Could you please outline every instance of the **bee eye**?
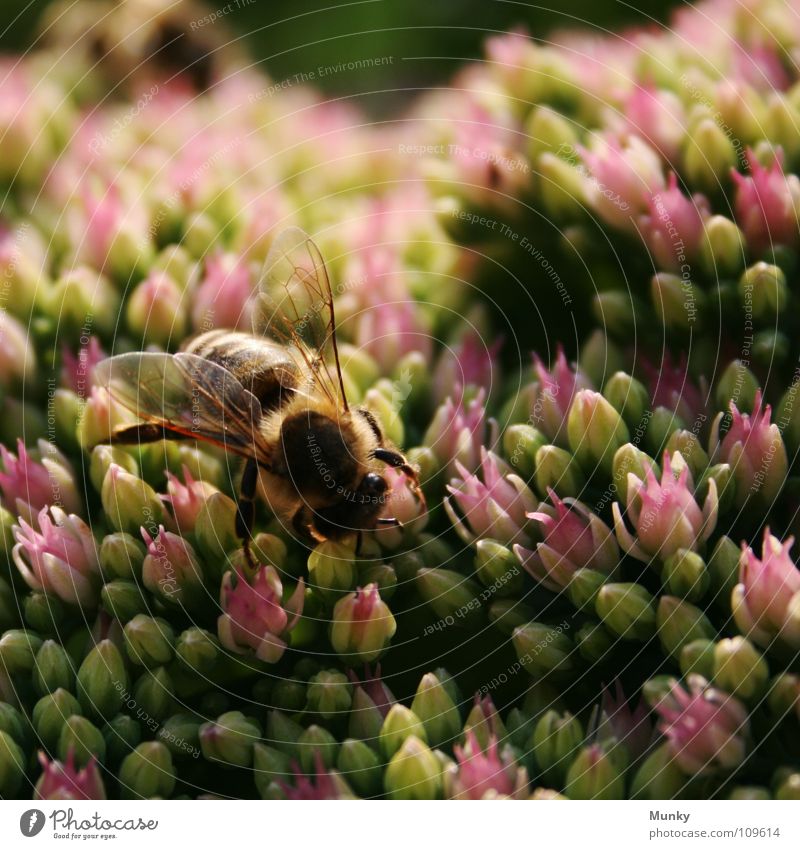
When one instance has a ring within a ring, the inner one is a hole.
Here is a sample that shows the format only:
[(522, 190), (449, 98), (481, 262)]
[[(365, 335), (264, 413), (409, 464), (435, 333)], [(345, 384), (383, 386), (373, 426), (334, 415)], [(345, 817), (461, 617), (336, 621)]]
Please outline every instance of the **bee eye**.
[(369, 472), (363, 479), (359, 489), (362, 494), (371, 498), (377, 498), (383, 495), (388, 490), (388, 485), (383, 477), (376, 473)]

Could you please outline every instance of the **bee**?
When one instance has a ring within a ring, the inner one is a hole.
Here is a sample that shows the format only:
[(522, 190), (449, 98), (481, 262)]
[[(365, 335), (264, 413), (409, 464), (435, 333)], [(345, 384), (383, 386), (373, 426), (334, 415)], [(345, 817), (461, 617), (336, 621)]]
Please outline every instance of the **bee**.
[(193, 338), (177, 353), (134, 352), (113, 356), (97, 365), (94, 381), (107, 387), (112, 398), (143, 421), (117, 430), (111, 436), (111, 444), (139, 444), (168, 439), (193, 439), (209, 442), (243, 458), (236, 525), (247, 556), (254, 523), (256, 497), (259, 492), (276, 516), (307, 541), (341, 540), (384, 525), (399, 526), (398, 519), (384, 515), (390, 487), (381, 472), (388, 465), (401, 471), (424, 508), (417, 472), (383, 434), (380, 424), (369, 410), (348, 404), (339, 359), (332, 291), (324, 261), (314, 242), (300, 228), (290, 228), (277, 237), (267, 258), (253, 309), (253, 333), (215, 329)]

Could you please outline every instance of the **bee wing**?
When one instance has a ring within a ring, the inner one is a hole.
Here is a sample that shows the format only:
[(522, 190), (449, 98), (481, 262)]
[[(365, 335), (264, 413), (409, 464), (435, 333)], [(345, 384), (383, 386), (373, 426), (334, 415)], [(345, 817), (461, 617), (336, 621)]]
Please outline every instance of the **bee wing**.
[(281, 232), (276, 238), (267, 256), (253, 312), (254, 332), (258, 335), (269, 335), (282, 341), (320, 391), (340, 409), (348, 409), (338, 354), (333, 297), (324, 259), (312, 239), (300, 228), (292, 227)]
[(165, 353), (136, 352), (114, 356), (100, 362), (94, 369), (94, 382), (108, 389), (112, 399), (141, 418), (187, 438), (211, 442), (242, 456), (255, 459), (263, 466), (270, 466), (270, 451), (258, 428), (262, 413), (260, 402), (228, 370), (204, 358), (188, 353), (169, 354)]

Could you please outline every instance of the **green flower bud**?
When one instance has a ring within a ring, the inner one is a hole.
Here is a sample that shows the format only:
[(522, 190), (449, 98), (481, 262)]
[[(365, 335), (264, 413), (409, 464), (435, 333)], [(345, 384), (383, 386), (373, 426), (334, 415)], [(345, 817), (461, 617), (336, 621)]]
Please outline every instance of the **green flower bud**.
[(397, 574), (393, 566), (385, 563), (376, 563), (374, 562), (359, 569), (358, 574), (358, 584), (362, 586), (369, 584), (375, 584), (378, 588), (381, 598), (388, 602), (391, 599), (394, 593), (398, 580)]
[(142, 564), (146, 553), (146, 549), (142, 541), (129, 534), (120, 532), (106, 535), (101, 544), (99, 553), (101, 568), (106, 579), (141, 580)]
[(220, 578), (227, 561), (227, 555), (241, 544), (235, 525), (237, 509), (234, 501), (223, 493), (217, 492), (210, 495), (205, 501), (199, 513), (195, 524), (194, 533), (198, 552), (208, 564), (219, 564)]
[(555, 627), (536, 622), (531, 622), (516, 629), (512, 635), (512, 640), (519, 662), (529, 674), (535, 677), (545, 672), (557, 671), (566, 672), (574, 666), (574, 647), (572, 642), (561, 630), (561, 626)]
[(392, 706), (385, 718), (379, 734), (379, 745), (385, 759), (390, 760), (407, 739), (414, 737), (426, 743), (428, 741), (426, 729), (421, 719), (412, 710), (398, 703)]
[[(401, 446), (405, 441), (405, 435), (403, 422), (391, 400), (377, 388), (372, 388), (365, 393), (362, 403), (363, 407), (372, 413), (380, 423), (384, 434), (391, 443)], [(391, 390), (391, 382), (388, 386)]]
[(655, 274), (651, 280), (650, 292), (652, 304), (659, 321), (666, 328), (687, 331), (698, 328), (702, 323), (702, 317), (705, 304), (705, 297), (701, 289), (689, 280), (676, 275), (662, 272)]
[(175, 636), (171, 625), (164, 619), (139, 614), (128, 621), (123, 630), (127, 655), (134, 664), (146, 666), (159, 666), (170, 662), (174, 655)]
[(512, 468), (525, 479), (531, 478), (534, 474), (536, 467), (536, 456), (539, 449), (548, 444), (548, 440), (540, 431), (528, 424), (513, 424), (505, 430), (503, 437), (503, 447), (505, 455)]
[(625, 787), (624, 774), (614, 762), (613, 756), (599, 744), (593, 743), (580, 750), (569, 768), (565, 783), (565, 792), (569, 799), (585, 799), (608, 800), (625, 798)]
[(192, 669), (204, 676), (210, 673), (220, 656), (220, 646), (216, 636), (205, 630), (196, 626), (185, 630), (178, 637), (175, 647), (176, 657)]
[(129, 328), (137, 338), (141, 338), (145, 345), (154, 344), (165, 348), (186, 335), (187, 319), (186, 308), (180, 287), (165, 272), (151, 272), (149, 276), (135, 286), (128, 299), (126, 307), (126, 319)]
[(168, 672), (162, 666), (155, 669), (143, 672), (134, 684), (133, 693), (133, 699), (136, 705), (137, 716), (143, 711), (145, 722), (160, 721), (172, 713), (175, 707), (173, 695), (174, 685)]
[(171, 716), (164, 721), (157, 732), (157, 737), (170, 751), (174, 758), (198, 758), (201, 752), (199, 736), (202, 720), (195, 715), (184, 713), (179, 713)]
[(23, 751), (10, 735), (4, 731), (0, 731), (0, 798), (7, 799), (17, 798), (25, 777), (25, 756)]
[(105, 336), (113, 332), (120, 306), (120, 296), (106, 277), (87, 267), (82, 266), (73, 268), (57, 280), (47, 293), (43, 305), (48, 316), (58, 321), (59, 333), (66, 338), (77, 338), (90, 317), (97, 332)]
[(169, 749), (160, 742), (146, 742), (140, 744), (129, 754), (123, 760), (118, 773), (121, 797), (125, 799), (148, 798), (167, 798), (172, 794), (175, 784), (175, 771)]
[(350, 710), (352, 702), (352, 685), (347, 676), (335, 670), (323, 670), (315, 675), (309, 680), (307, 692), (307, 709), (326, 719), (334, 719)]
[(677, 798), (686, 785), (686, 777), (676, 764), (668, 744), (664, 743), (652, 752), (644, 761), (635, 773), (630, 790), (630, 798), (652, 800), (664, 800)]
[(642, 687), (642, 695), (648, 705), (653, 708), (666, 697), (670, 696), (675, 680), (673, 676), (667, 675), (658, 675), (646, 680)]
[(700, 260), (704, 271), (715, 279), (734, 274), (743, 266), (745, 257), (745, 238), (743, 233), (733, 221), (721, 215), (713, 215), (706, 221), (703, 241), (701, 245)]
[(122, 623), (127, 623), (139, 615), (144, 615), (150, 606), (146, 592), (144, 588), (129, 580), (115, 579), (103, 585), (100, 596), (101, 606), (107, 613)]
[(427, 673), (422, 677), (411, 706), (411, 710), (424, 724), (427, 740), (431, 746), (437, 747), (449, 744), (459, 736), (461, 729), (461, 719), (458, 708), (444, 686), (434, 673)]
[(488, 607), (488, 615), (491, 622), (504, 634), (510, 637), (515, 629), (524, 625), (531, 620), (534, 614), (533, 609), (513, 598), (496, 600)]
[(132, 717), (125, 714), (118, 714), (103, 725), (101, 731), (106, 747), (106, 761), (107, 765), (116, 767), (141, 741), (142, 732), (140, 724)]
[(43, 696), (60, 688), (70, 691), (75, 683), (75, 671), (70, 657), (60, 644), (52, 640), (46, 640), (36, 654), (35, 667), (33, 673), (33, 681), (34, 689), (38, 695)]
[(676, 412), (660, 405), (654, 409), (647, 428), (646, 441), (648, 447), (654, 456), (662, 456), (666, 446), (675, 433), (685, 429), (685, 424)]
[(741, 550), (728, 536), (723, 536), (718, 541), (708, 561), (708, 570), (715, 598), (723, 599), (727, 602), (735, 585), (738, 583), (739, 567), (741, 556)]
[(800, 800), (800, 772), (792, 772), (781, 780), (776, 789), (774, 796), (775, 800)]
[(676, 430), (669, 436), (665, 449), (671, 457), (675, 452), (680, 452), (695, 479), (699, 478), (706, 469), (709, 463), (709, 456), (703, 448), (696, 434), (687, 430)]
[(31, 592), (24, 599), (24, 616), (26, 624), (37, 633), (57, 635), (62, 628), (66, 612), (63, 604), (58, 597), (38, 592)]
[(338, 750), (337, 768), (344, 778), (362, 798), (366, 798), (379, 794), (381, 790), (382, 769), (380, 761), (376, 753), (365, 743), (361, 740), (355, 739), (346, 739)]
[(719, 515), (723, 515), (735, 505), (736, 488), (732, 470), (730, 465), (725, 462), (708, 467), (699, 477), (695, 493), (698, 503), (704, 503), (709, 491), (710, 482), (713, 478), (717, 490), (718, 510)]
[(575, 570), (567, 586), (567, 592), (571, 602), (580, 610), (594, 610), (598, 593), (608, 580), (608, 576), (593, 569), (586, 568)]
[(770, 711), (779, 721), (796, 711), (800, 714), (800, 677), (790, 673), (780, 673), (770, 683), (767, 701)]
[(475, 567), (477, 575), (483, 585), (489, 588), (493, 596), (498, 597), (510, 596), (517, 597), (521, 592), (524, 580), (524, 572), (518, 560), (510, 549), (498, 542), (487, 538), (478, 540), (475, 545)]
[(609, 402), (619, 413), (629, 428), (634, 428), (641, 423), (644, 415), (650, 406), (650, 399), (648, 391), (642, 383), (624, 372), (618, 371), (606, 382), (602, 393)]
[(578, 136), (572, 123), (557, 111), (545, 105), (540, 105), (531, 110), (525, 123), (525, 137), (527, 141), (527, 155), (532, 162), (536, 162), (541, 154), (551, 152), (561, 156), (567, 150), (574, 150), (578, 140)]
[(372, 356), (364, 349), (348, 343), (339, 344), (339, 355), (342, 371), (348, 375), (356, 386), (361, 396), (372, 386), (377, 382), (381, 374), (380, 369)]
[(588, 338), (582, 344), (578, 361), (580, 369), (595, 386), (602, 386), (609, 375), (623, 369), (624, 365), (623, 357), (615, 345), (610, 340), (607, 333), (599, 327), (589, 334)]
[(769, 677), (769, 668), (762, 654), (744, 637), (738, 636), (733, 638), (720, 640), (716, 645), (714, 654), (713, 683), (735, 696), (745, 701), (755, 701), (764, 694)]
[(338, 743), (331, 733), (318, 725), (311, 725), (302, 732), (297, 744), (300, 756), (300, 763), (303, 770), (306, 774), (315, 774), (319, 758), (325, 769), (331, 769), (336, 762)]
[[(95, 491), (101, 492), (103, 483), (110, 467), (114, 465), (118, 465), (131, 475), (138, 476), (139, 472), (138, 464), (126, 448), (104, 444), (94, 445), (91, 451), (89, 466), (89, 476)], [(108, 425), (98, 438), (105, 438)], [(86, 430), (87, 424), (84, 416), (81, 427)], [(81, 440), (84, 446), (91, 445), (91, 441)]]
[(166, 247), (155, 257), (150, 265), (150, 269), (163, 272), (171, 277), (182, 289), (186, 289), (189, 283), (197, 279), (198, 265), (181, 245), (171, 244)]
[(772, 798), (767, 788), (756, 786), (736, 786), (731, 791), (727, 798), (733, 801), (768, 800)]
[(689, 603), (673, 596), (662, 596), (659, 601), (656, 619), (659, 639), (665, 652), (677, 660), (683, 647), (694, 640), (701, 639), (715, 639), (716, 631), (709, 620), (701, 610)]
[(759, 381), (741, 360), (733, 360), (723, 372), (718, 381), (715, 398), (718, 409), (728, 410), (731, 400), (735, 402), (740, 412), (751, 412), (756, 393), (759, 389)]
[(698, 674), (710, 681), (713, 675), (716, 642), (708, 639), (698, 639), (685, 644), (681, 650), (679, 661), (682, 674), (686, 677), (690, 674)]
[(423, 568), (418, 571), (415, 580), (415, 585), (421, 597), (433, 611), (447, 626), (457, 624), (472, 628), (483, 619), (480, 600), (482, 590), (475, 582), (454, 571), (440, 568)]
[(112, 464), (105, 476), (101, 490), (101, 499), (104, 512), (115, 529), (133, 534), (139, 533), (139, 527), (155, 528), (162, 522), (163, 516), (162, 504), (154, 490), (142, 480), (116, 464)]
[(701, 120), (693, 129), (687, 140), (684, 156), (684, 170), (690, 182), (704, 189), (715, 190), (725, 181), (729, 172), (736, 164), (736, 153), (730, 140), (723, 129), (710, 117)]
[(291, 765), (291, 759), (285, 753), (257, 741), (254, 745), (253, 754), (253, 768), (255, 785), (262, 799), (280, 798), (280, 787), (279, 782), (286, 782), (292, 774)]
[(401, 746), (391, 758), (384, 775), (384, 787), (389, 797), (395, 800), (419, 800), (440, 798), (442, 791), (442, 770), (438, 759), (423, 741), (414, 735), (405, 739)]
[(327, 541), (318, 545), (310, 554), (308, 560), (308, 571), (311, 584), (331, 601), (341, 599), (342, 595), (354, 589), (356, 577), (354, 548), (350, 545), (336, 542)]
[(710, 579), (706, 565), (702, 558), (695, 552), (685, 549), (679, 549), (664, 562), (663, 579), (673, 594), (695, 601), (704, 597), (709, 587)]
[(0, 638), (0, 669), (4, 669), (9, 675), (28, 674), (34, 669), (36, 656), (43, 643), (42, 639), (32, 631), (23, 629), (13, 629), (5, 632)]
[(84, 767), (93, 756), (101, 764), (105, 762), (106, 752), (106, 745), (102, 733), (94, 724), (84, 717), (79, 715), (72, 715), (64, 720), (58, 740), (57, 751), (59, 760), (65, 762), (71, 750), (74, 752), (75, 762), (78, 767)]
[(199, 734), (202, 753), (205, 759), (242, 767), (248, 767), (252, 764), (253, 745), (261, 736), (261, 731), (256, 722), (239, 711), (230, 711), (218, 717), (216, 721), (205, 723), (201, 728)]
[(616, 642), (616, 638), (602, 625), (598, 623), (587, 623), (577, 631), (575, 639), (577, 649), (583, 658), (591, 662), (597, 662), (606, 658)]
[(541, 497), (546, 498), (548, 489), (552, 489), (562, 498), (580, 496), (586, 485), (585, 477), (575, 457), (567, 451), (554, 445), (546, 445), (537, 450), (535, 464), (535, 478), (536, 488)]
[(508, 740), (508, 731), (490, 697), (477, 698), (465, 721), (463, 728), (462, 741), (466, 742), (470, 731), (474, 735), (481, 748), (485, 751), (489, 745), (491, 737), (495, 737), (501, 745)]
[(306, 707), (307, 699), (307, 688), (306, 683), (296, 678), (285, 678), (275, 682), (272, 689), (271, 698), (271, 703), (274, 708), (289, 713), (299, 713)]
[(303, 727), (278, 709), (268, 712), (265, 740), (285, 754), (294, 758), (298, 758), (297, 743), (303, 731)]
[(584, 733), (580, 721), (568, 712), (560, 714), (555, 710), (549, 710), (537, 721), (529, 747), (545, 781), (562, 786), (570, 765), (584, 739)]
[(346, 596), (336, 603), (333, 611), (331, 630), (331, 644), (336, 652), (347, 659), (364, 663), (371, 663), (382, 654), (396, 631), (396, 623), (390, 609), (381, 599), (376, 585), (370, 584)]
[(616, 290), (605, 290), (594, 295), (591, 305), (593, 315), (597, 323), (606, 329), (616, 337), (622, 338), (633, 332), (636, 326), (636, 317), (644, 314), (648, 311), (645, 306), (640, 303), (638, 298), (626, 291)]
[(128, 689), (128, 678), (123, 659), (115, 644), (109, 638), (96, 643), (79, 667), (77, 679), (77, 697), (84, 711), (90, 716), (109, 717), (119, 712), (123, 703), (123, 693)]
[(78, 437), (78, 427), (82, 419), (85, 403), (74, 391), (60, 388), (55, 390), (52, 397), (52, 417), (55, 427), (55, 437), (58, 445), (71, 451), (77, 451), (81, 447)]
[(763, 330), (756, 333), (753, 338), (752, 351), (753, 358), (756, 363), (765, 367), (784, 364), (787, 360), (791, 349), (791, 342), (786, 333), (778, 330)]
[(739, 280), (739, 292), (745, 311), (751, 311), (754, 317), (774, 322), (782, 313), (788, 301), (789, 291), (784, 272), (777, 266), (768, 264), (764, 262), (758, 262), (745, 270)]
[(626, 443), (616, 451), (612, 465), (612, 482), (616, 488), (617, 500), (623, 504), (627, 504), (628, 480), (628, 475), (633, 474), (643, 482), (646, 477), (646, 472), (648, 468), (655, 473), (658, 468), (656, 462), (647, 454), (631, 443)]
[(567, 421), (567, 428), (569, 443), (578, 461), (583, 469), (592, 472), (597, 465), (610, 476), (612, 470), (613, 457), (617, 449), (629, 441), (630, 436), (627, 427), (619, 414), (603, 396), (591, 390), (579, 390), (573, 399)]
[(349, 737), (365, 741), (372, 747), (377, 747), (379, 735), (384, 721), (384, 717), (374, 702), (361, 686), (354, 687), (348, 730)]
[(64, 689), (57, 689), (53, 693), (43, 696), (34, 706), (31, 716), (33, 727), (39, 740), (46, 749), (54, 750), (66, 720), (75, 715), (81, 715), (82, 711), (77, 699), (68, 691)]
[(655, 633), (656, 615), (653, 596), (641, 585), (634, 583), (607, 583), (599, 589), (596, 597), (595, 610), (605, 626), (624, 639), (646, 641)]

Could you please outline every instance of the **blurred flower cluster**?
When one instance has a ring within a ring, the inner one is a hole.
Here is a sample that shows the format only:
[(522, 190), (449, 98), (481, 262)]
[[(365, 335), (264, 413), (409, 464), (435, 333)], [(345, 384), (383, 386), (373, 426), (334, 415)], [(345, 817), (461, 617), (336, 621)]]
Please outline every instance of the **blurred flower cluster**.
[[(666, 27), (602, 35), (558, 31), (546, 43), (519, 30), (487, 39), (485, 61), (467, 64), (448, 87), (422, 94), (392, 121), (374, 124), (346, 98), (329, 101), (296, 80), (271, 80), (241, 55), (223, 26), (192, 27), (208, 11), (194, 2), (70, 2), (53, 6), (36, 49), (0, 62), (0, 532), (0, 797), (58, 799), (229, 797), (447, 799), (798, 798), (800, 794), (800, 575), (792, 542), (800, 527), (800, 334), (800, 177), (800, 6), (785, 0), (712, 0), (680, 10)], [(112, 432), (137, 420), (94, 374), (107, 355), (143, 350), (176, 352), (192, 335), (220, 328), (250, 331), (267, 252), (278, 234), (292, 224), (309, 231), (326, 259), (335, 301), (343, 383), (350, 405), (364, 407), (419, 472), (428, 512), (399, 470), (387, 470), (388, 511), (401, 525), (309, 547), (258, 503), (249, 558), (241, 546), (237, 462), (215, 445), (192, 441), (110, 446)]]

